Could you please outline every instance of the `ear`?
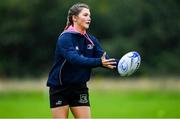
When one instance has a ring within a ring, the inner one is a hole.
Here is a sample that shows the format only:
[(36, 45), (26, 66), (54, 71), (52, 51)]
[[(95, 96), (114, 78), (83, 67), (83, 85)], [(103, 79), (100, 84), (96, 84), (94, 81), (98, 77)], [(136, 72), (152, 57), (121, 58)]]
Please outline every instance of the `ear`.
[(73, 15), (72, 18), (73, 22), (76, 22), (77, 20), (77, 16)]

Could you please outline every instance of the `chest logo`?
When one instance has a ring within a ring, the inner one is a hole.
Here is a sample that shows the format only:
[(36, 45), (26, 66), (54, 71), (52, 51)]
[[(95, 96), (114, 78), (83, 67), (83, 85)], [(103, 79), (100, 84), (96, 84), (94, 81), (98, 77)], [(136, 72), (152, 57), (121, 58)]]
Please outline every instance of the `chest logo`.
[(90, 49), (88, 50), (93, 49), (93, 45), (92, 44), (88, 44), (87, 47), (87, 49)]
[(74, 48), (77, 50), (79, 50), (79, 47), (77, 46)]

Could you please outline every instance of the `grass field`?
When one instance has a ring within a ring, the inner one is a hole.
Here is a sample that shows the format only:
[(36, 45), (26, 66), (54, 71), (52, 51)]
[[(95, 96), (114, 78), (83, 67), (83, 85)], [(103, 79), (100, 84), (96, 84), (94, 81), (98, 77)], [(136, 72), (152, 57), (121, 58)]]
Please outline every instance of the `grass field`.
[[(176, 118), (180, 117), (180, 90), (166, 90), (162, 89), (142, 90), (137, 90), (131, 89), (127, 90), (113, 89), (112, 90), (106, 89), (97, 89), (95, 90), (90, 90), (91, 107), (92, 113), (92, 118), (110, 118), (114, 117), (118, 118), (122, 117), (127, 118), (135, 117), (137, 118), (141, 117), (152, 118), (158, 117), (167, 118)], [(51, 117), (49, 106), (48, 92), (44, 90), (37, 90), (39, 91), (31, 90), (33, 91), (27, 90), (11, 90), (7, 91), (0, 91), (0, 117), (3, 118), (18, 118), (22, 117), (29, 118), (46, 118)], [(72, 117), (71, 113), (69, 117)]]

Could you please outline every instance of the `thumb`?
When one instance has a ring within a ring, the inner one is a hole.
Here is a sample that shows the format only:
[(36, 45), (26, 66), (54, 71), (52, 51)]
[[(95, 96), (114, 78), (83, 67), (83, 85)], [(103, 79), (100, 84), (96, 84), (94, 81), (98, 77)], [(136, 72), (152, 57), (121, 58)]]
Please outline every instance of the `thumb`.
[(106, 54), (106, 52), (104, 52), (102, 56), (102, 58), (105, 58)]

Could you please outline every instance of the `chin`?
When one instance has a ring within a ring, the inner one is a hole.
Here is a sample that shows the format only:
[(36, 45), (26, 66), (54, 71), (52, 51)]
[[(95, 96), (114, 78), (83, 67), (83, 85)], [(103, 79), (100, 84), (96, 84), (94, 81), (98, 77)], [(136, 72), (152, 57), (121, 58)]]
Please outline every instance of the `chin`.
[(85, 29), (89, 29), (89, 25), (84, 27)]

